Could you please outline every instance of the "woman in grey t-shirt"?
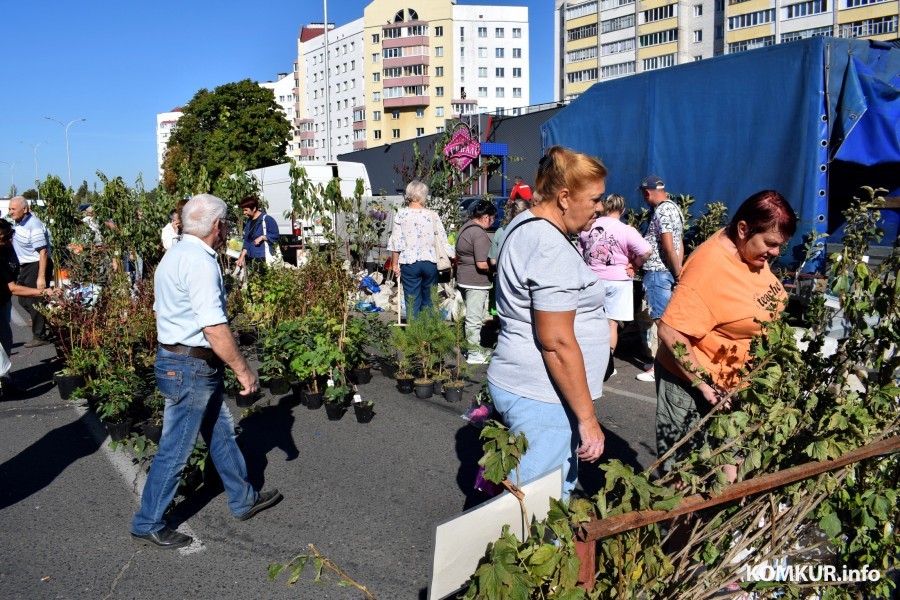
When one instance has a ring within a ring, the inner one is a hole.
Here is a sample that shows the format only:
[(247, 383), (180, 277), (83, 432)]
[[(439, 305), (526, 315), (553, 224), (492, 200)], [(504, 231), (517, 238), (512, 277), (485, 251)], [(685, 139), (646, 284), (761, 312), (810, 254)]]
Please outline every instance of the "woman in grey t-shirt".
[(542, 202), (511, 221), (499, 255), (495, 282), (498, 311), (501, 323), (500, 337), (486, 376), (494, 404), (512, 433), (524, 432), (530, 447), (518, 466), (522, 483), (562, 466), (564, 481), (563, 497), (568, 497), (576, 482), (578, 459), (595, 462), (604, 450), (604, 435), (595, 416), (593, 400), (602, 394), (602, 382), (609, 356), (609, 328), (603, 304), (604, 288), (567, 237), (588, 229), (601, 205), (607, 171), (599, 159), (554, 145), (540, 163), (535, 181)]

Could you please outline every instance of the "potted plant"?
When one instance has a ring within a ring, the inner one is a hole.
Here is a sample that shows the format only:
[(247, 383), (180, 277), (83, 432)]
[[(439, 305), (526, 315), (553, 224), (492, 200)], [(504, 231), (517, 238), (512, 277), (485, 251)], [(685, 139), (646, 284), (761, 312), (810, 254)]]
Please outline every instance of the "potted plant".
[(374, 403), (370, 400), (364, 400), (360, 399), (353, 402), (354, 412), (358, 423), (366, 423), (370, 422), (374, 414)]
[(443, 392), (445, 399), (449, 402), (455, 402), (462, 399), (463, 391), (465, 385), (465, 379), (468, 373), (468, 365), (463, 358), (463, 354), (468, 347), (468, 343), (465, 332), (465, 324), (464, 319), (456, 319), (451, 330), (455, 352), (455, 368), (453, 369), (452, 376), (444, 386)]
[(335, 421), (341, 419), (345, 410), (345, 406), (344, 402), (350, 391), (349, 387), (342, 381), (336, 382), (332, 385), (327, 387), (324, 393), (324, 400), (326, 412), (328, 420)]
[(288, 365), (291, 359), (289, 343), (296, 328), (296, 323), (292, 321), (284, 321), (275, 326), (261, 331), (258, 346), (260, 379), (268, 383), (271, 393), (277, 396), (284, 395), (290, 392), (290, 383), (287, 377), (288, 371)]
[(93, 353), (82, 348), (78, 347), (73, 347), (66, 358), (66, 366), (55, 375), (54, 379), (59, 389), (60, 395), (63, 400), (69, 400), (75, 390), (84, 386), (86, 382), (86, 375), (91, 372), (92, 367), (95, 363), (93, 359)]
[(371, 373), (369, 359), (366, 349), (366, 345), (369, 338), (370, 322), (378, 322), (373, 316), (348, 318), (344, 327), (343, 348), (345, 364), (349, 371), (350, 379), (357, 384), (365, 384), (371, 382)]
[(320, 387), (320, 378), (331, 376), (343, 363), (343, 352), (329, 330), (314, 333), (314, 344), (299, 355), (294, 357), (291, 361), (291, 371), (302, 381), (308, 382), (304, 391), (307, 408), (314, 409), (321, 408), (324, 390)]
[(144, 402), (145, 408), (149, 411), (150, 415), (148, 419), (142, 424), (142, 432), (144, 437), (158, 445), (161, 438), (163, 423), (163, 415), (165, 404), (165, 397), (157, 390), (155, 390), (146, 396)]
[(90, 391), (98, 397), (96, 410), (99, 418), (103, 421), (111, 437), (116, 442), (128, 436), (132, 421), (128, 416), (128, 411), (131, 406), (140, 382), (136, 374), (130, 369), (120, 367), (109, 371), (106, 375), (93, 379), (90, 384)]

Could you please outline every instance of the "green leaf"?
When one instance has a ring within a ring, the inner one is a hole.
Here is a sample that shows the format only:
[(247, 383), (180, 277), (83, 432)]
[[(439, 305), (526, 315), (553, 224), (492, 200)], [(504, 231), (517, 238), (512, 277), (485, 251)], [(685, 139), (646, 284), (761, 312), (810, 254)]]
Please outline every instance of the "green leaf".
[(669, 498), (655, 501), (652, 506), (653, 510), (670, 511), (677, 507), (683, 498), (683, 494), (679, 494)]
[(836, 513), (833, 512), (826, 515), (819, 520), (819, 525), (823, 532), (831, 539), (836, 538), (840, 533), (842, 529), (842, 524)]

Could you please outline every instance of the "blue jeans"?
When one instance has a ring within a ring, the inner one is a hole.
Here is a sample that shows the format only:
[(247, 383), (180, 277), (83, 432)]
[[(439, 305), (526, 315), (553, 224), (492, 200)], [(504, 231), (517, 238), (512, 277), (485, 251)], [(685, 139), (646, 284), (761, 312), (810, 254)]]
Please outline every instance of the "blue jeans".
[[(578, 460), (575, 451), (580, 441), (574, 416), (565, 405), (539, 401), (519, 396), (496, 386), (488, 382), (489, 391), (495, 407), (502, 416), (502, 420), (513, 434), (524, 433), (528, 443), (528, 449), (521, 459), (518, 468), (519, 483), (524, 483), (536, 478), (558, 467), (562, 467), (564, 480), (562, 499), (568, 499), (577, 481)], [(516, 484), (516, 474), (514, 470), (508, 477)]]
[(179, 355), (160, 348), (157, 354), (155, 369), (157, 385), (165, 400), (163, 431), (158, 451), (152, 463), (142, 495), (141, 507), (133, 518), (132, 533), (145, 536), (166, 526), (164, 515), (176, 492), (181, 473), (195, 445), (198, 435), (202, 435), (209, 448), (212, 461), (222, 480), (228, 500), (228, 505), (234, 515), (239, 516), (251, 509), (258, 495), (248, 482), (245, 460), (236, 443), (233, 421), (229, 409), (224, 403), (224, 391), (221, 366), (212, 366), (203, 360)]
[(645, 293), (645, 298), (649, 307), (651, 318), (655, 320), (661, 318), (671, 298), (675, 285), (675, 279), (669, 270), (664, 271), (649, 271), (644, 273), (643, 278), (643, 285)]
[(437, 284), (438, 278), (437, 266), (434, 262), (426, 261), (418, 261), (414, 263), (401, 265), (401, 277), (406, 305), (407, 314), (415, 318), (424, 307), (431, 306), (431, 289)]

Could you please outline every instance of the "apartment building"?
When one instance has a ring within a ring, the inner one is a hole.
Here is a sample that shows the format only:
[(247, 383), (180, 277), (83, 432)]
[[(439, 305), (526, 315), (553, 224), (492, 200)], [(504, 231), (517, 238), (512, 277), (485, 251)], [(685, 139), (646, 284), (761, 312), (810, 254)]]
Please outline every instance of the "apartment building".
[[(294, 90), (294, 80), (293, 73), (278, 73), (276, 81), (262, 82), (258, 86), (272, 91), (276, 102), (281, 108), (289, 122), (293, 125), (296, 100)], [(293, 156), (295, 143), (292, 138), (288, 144), (287, 152), (288, 156)]]
[(158, 171), (158, 181), (162, 181), (163, 177), (163, 162), (168, 143), (168, 140), (175, 125), (183, 113), (180, 107), (176, 107), (170, 111), (157, 114), (156, 119), (156, 133), (157, 149)]
[(820, 35), (877, 39), (897, 38), (899, 0), (574, 0), (556, 0), (554, 23), (555, 36), (554, 58), (557, 101), (574, 99), (596, 82), (733, 52)]

